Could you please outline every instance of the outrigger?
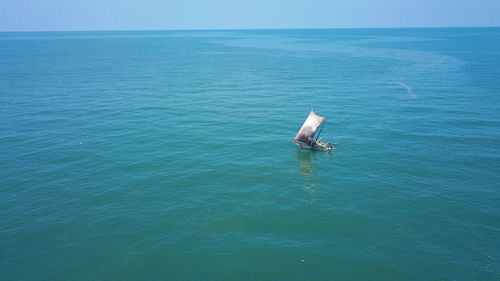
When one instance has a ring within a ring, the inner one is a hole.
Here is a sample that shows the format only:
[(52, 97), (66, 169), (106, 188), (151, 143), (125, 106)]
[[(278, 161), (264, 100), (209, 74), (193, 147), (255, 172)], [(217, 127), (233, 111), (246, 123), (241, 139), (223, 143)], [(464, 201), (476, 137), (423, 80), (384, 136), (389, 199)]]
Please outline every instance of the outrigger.
[[(318, 141), (319, 136), (323, 128), (326, 118), (320, 116), (316, 114), (311, 110), (310, 114), (303, 124), (301, 128), (295, 137), (292, 141), (300, 147), (301, 147), (313, 150), (326, 151), (330, 151), (334, 149), (335, 143)], [(318, 135), (315, 134), (319, 127)]]

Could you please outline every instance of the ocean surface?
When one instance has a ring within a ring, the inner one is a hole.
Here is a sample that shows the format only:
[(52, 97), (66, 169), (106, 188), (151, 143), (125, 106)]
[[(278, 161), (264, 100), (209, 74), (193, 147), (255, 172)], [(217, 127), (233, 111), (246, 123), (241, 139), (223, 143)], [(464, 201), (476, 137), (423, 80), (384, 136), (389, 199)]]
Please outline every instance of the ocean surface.
[[(348, 280), (500, 280), (500, 28), (376, 29), (73, 32), (0, 33), (0, 280)], [(337, 149), (330, 153), (302, 150), (290, 142), (311, 110), (327, 118), (321, 140), (337, 142)]]

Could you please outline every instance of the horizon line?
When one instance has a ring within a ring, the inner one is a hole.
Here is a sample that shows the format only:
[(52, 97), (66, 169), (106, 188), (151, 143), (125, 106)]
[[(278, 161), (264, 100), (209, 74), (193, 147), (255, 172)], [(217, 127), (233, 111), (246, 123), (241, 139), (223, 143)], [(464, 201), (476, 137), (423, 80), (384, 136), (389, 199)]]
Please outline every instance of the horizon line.
[(458, 28), (499, 28), (500, 26), (490, 25), (492, 26), (486, 25), (482, 26), (429, 26), (425, 27), (419, 26), (387, 27), (301, 27), (279, 28), (281, 27), (273, 28), (208, 28), (164, 29), (85, 29), (63, 30), (0, 30), (0, 33), (11, 33), (34, 32), (101, 32), (134, 31), (241, 31), (264, 30), (318, 30), (341, 29), (436, 29), (451, 28), (449, 29)]

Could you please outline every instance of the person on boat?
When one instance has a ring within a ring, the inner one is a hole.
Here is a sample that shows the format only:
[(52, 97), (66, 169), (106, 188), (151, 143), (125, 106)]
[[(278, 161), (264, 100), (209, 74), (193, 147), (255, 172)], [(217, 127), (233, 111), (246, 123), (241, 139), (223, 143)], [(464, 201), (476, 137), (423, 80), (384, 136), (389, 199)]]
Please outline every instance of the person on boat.
[(323, 147), (325, 147), (330, 143), (322, 142), (318, 140), (315, 144)]

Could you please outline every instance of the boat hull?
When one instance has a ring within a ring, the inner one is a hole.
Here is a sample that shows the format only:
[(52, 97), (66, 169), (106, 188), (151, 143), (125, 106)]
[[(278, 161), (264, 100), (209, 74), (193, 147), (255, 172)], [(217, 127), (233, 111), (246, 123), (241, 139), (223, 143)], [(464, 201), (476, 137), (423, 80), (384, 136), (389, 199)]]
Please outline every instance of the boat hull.
[(335, 149), (332, 144), (328, 143), (328, 144), (324, 146), (320, 145), (314, 145), (312, 146), (302, 142), (293, 140), (292, 142), (293, 142), (298, 146), (302, 148), (304, 148), (312, 150), (322, 151), (326, 152), (331, 151)]

